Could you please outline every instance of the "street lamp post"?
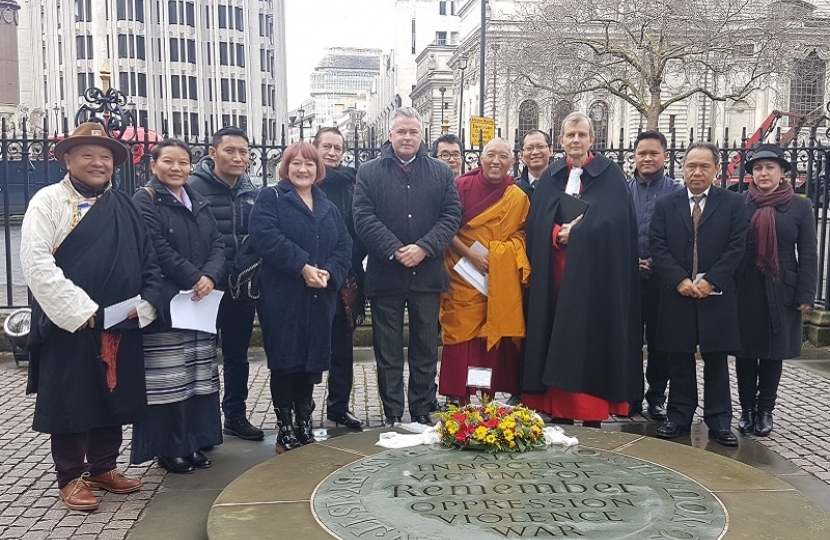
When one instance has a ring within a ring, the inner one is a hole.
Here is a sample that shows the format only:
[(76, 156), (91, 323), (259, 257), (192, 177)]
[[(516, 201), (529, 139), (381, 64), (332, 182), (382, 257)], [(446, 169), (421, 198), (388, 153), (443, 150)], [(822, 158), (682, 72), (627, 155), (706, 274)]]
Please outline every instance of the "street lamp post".
[(480, 30), (479, 57), (479, 78), (480, 85), (479, 94), (479, 116), (484, 117), (485, 99), (485, 65), (486, 51), (485, 47), (486, 41), (486, 24), (487, 0), (479, 0), (481, 9)]
[(304, 108), (300, 107), (297, 112), (298, 112), (299, 118), (299, 136), (301, 141), (304, 140), (304, 118), (305, 112)]
[(438, 89), (441, 96), (441, 118), (442, 134), (445, 133), (444, 129), (445, 121), (444, 123), (445, 117), (445, 110), (444, 112), (445, 104), (444, 98), (446, 89), (443, 85)]
[(61, 112), (60, 106), (56, 103), (53, 108), (53, 110), (55, 114), (55, 133), (57, 134), (58, 131), (60, 127), (60, 110)]
[(492, 101), (493, 105), (492, 112), (492, 116), (495, 120), (496, 116), (496, 108), (497, 68), (497, 57), (499, 49), (499, 44), (492, 44), (493, 54), (493, 90)]
[(469, 57), (465, 54), (458, 56), (457, 65), (461, 72), (460, 95), (458, 110), (458, 132), (460, 136), (463, 127), (463, 117), (464, 95), (464, 71), (467, 70)]

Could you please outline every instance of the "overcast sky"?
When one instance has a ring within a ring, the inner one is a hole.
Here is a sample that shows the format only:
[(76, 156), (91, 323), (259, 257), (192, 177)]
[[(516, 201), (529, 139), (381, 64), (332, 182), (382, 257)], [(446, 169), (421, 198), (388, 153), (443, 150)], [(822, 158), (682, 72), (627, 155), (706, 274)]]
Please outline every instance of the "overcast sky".
[(309, 75), (320, 60), (324, 48), (337, 46), (370, 47), (382, 48), (386, 53), (392, 46), (392, 31), (389, 22), (395, 0), (285, 0), (286, 14), (286, 42), (288, 105), (289, 110), (296, 108), (309, 94)]

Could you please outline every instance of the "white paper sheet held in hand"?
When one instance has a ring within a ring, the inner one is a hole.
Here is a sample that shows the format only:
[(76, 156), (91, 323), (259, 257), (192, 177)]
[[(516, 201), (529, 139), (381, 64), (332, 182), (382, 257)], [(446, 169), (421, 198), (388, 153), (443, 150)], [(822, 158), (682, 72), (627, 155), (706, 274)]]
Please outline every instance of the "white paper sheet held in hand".
[(104, 308), (104, 329), (107, 330), (112, 327), (127, 319), (129, 314), (132, 310), (137, 308), (141, 300), (140, 294), (136, 296)]
[(182, 291), (172, 299), (170, 306), (172, 328), (202, 331), (207, 333), (216, 334), (217, 330), (217, 315), (220, 302), (224, 293), (215, 289), (205, 297), (198, 301), (193, 301), (194, 291)]
[[(454, 270), (458, 273), (477, 290), (482, 294), (488, 296), (488, 288), (489, 276), (480, 272), (466, 257), (462, 257), (454, 266)], [(472, 252), (483, 254), (488, 254), (489, 250), (477, 241), (470, 247)]]

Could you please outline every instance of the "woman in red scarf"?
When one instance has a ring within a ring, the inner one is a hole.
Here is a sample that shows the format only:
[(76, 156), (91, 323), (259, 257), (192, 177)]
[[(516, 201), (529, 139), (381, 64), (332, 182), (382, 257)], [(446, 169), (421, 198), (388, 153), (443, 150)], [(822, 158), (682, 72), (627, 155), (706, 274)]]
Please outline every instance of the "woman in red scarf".
[(793, 188), (784, 176), (791, 168), (781, 148), (773, 144), (764, 144), (753, 149), (746, 166), (753, 179), (746, 194), (746, 208), (750, 224), (746, 255), (739, 271), (738, 290), (741, 348), (738, 352), (736, 366), (741, 413), (739, 428), (741, 432), (767, 436), (773, 429), (773, 413), (782, 369), (782, 360), (800, 356), (802, 340), (802, 312), (810, 309), (815, 297), (817, 265), (817, 248), (815, 224), (809, 199), (794, 196)]

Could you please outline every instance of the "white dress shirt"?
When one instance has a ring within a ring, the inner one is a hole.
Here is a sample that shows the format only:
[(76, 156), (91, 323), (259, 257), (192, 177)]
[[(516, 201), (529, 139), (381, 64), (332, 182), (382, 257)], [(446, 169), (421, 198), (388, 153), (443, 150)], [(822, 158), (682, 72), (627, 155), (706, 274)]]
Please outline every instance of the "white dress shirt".
[[(706, 202), (708, 198), (710, 190), (711, 190), (711, 186), (698, 195), (703, 195), (703, 198), (700, 200), (699, 205), (702, 213), (705, 208)], [(694, 211), (694, 200), (692, 199), (695, 195), (690, 192), (687, 187), (687, 194), (690, 208), (690, 212), (693, 213)]]

